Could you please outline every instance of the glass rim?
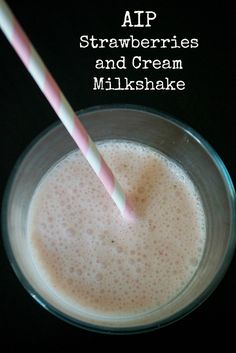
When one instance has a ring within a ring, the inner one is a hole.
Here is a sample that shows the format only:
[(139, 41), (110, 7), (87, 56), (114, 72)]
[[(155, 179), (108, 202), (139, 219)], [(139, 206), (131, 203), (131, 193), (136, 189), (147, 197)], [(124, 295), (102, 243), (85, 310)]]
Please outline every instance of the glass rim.
[(18, 170), (24, 160), (35, 145), (48, 134), (62, 124), (59, 120), (51, 124), (36, 136), (28, 145), (19, 156), (14, 165), (7, 181), (4, 192), (2, 205), (1, 220), (3, 244), (10, 264), (13, 269), (16, 276), (21, 284), (32, 297), (42, 306), (52, 314), (68, 323), (83, 329), (99, 333), (112, 334), (134, 334), (152, 331), (170, 324), (182, 318), (190, 313), (203, 303), (211, 294), (216, 288), (223, 278), (232, 260), (236, 245), (236, 196), (232, 180), (226, 167), (219, 155), (211, 145), (197, 132), (189, 126), (171, 115), (156, 109), (142, 105), (124, 104), (108, 104), (106, 105), (99, 105), (93, 106), (76, 111), (76, 114), (80, 117), (93, 112), (119, 110), (126, 110), (150, 113), (155, 117), (166, 120), (176, 125), (182, 129), (201, 145), (215, 163), (225, 184), (229, 200), (231, 215), (230, 233), (228, 242), (224, 257), (221, 262), (219, 269), (212, 280), (210, 285), (192, 302), (179, 311), (164, 319), (148, 324), (130, 327), (111, 327), (87, 323), (77, 319), (73, 318), (59, 310), (45, 300), (31, 285), (25, 277), (15, 259), (9, 238), (7, 222), (8, 208), (8, 202), (12, 186)]

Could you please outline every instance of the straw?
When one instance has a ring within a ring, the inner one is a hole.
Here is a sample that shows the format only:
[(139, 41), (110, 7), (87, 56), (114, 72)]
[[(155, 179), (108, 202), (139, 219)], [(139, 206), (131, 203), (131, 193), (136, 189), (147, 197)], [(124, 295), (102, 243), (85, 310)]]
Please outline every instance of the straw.
[(96, 146), (81, 123), (74, 111), (45, 65), (23, 30), (17, 20), (4, 0), (0, 0), (0, 26), (8, 40), (41, 90), (64, 125), (99, 178), (112, 198), (124, 217), (130, 219), (134, 219), (134, 213), (130, 204), (119, 183), (115, 178), (111, 170), (108, 166), (99, 152)]

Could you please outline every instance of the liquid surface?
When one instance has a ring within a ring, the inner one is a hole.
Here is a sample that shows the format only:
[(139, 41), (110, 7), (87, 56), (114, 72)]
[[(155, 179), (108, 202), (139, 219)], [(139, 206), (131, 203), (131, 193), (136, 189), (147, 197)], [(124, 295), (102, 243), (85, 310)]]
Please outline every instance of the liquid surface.
[(139, 219), (135, 222), (127, 222), (123, 218), (93, 171), (79, 151), (73, 152), (51, 169), (38, 186), (31, 202), (28, 220), (28, 237), (30, 249), (35, 266), (47, 285), (55, 290), (60, 297), (77, 307), (103, 314), (134, 314), (153, 309), (166, 303), (173, 298), (188, 284), (195, 272), (201, 259), (205, 241), (205, 217), (199, 195), (190, 179), (181, 168), (158, 152), (146, 146), (122, 141), (100, 143), (99, 149), (135, 206)]

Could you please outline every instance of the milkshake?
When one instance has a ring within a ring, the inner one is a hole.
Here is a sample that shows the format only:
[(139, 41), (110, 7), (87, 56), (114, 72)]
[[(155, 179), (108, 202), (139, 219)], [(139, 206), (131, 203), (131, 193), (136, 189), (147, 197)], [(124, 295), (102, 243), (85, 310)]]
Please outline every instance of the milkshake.
[(93, 315), (117, 318), (125, 316), (130, 317), (153, 311), (174, 299), (189, 283), (193, 277), (202, 258), (206, 237), (206, 225), (205, 216), (199, 193), (187, 173), (178, 165), (166, 156), (145, 145), (119, 140), (99, 142), (98, 148), (126, 192), (135, 208), (137, 219), (132, 222), (123, 219), (120, 213), (81, 153), (77, 150), (70, 153), (53, 166), (40, 182), (33, 195), (28, 214), (27, 225), (27, 244), (37, 273), (44, 283), (44, 292), (54, 293), (58, 301), (62, 303), (66, 312), (66, 307)]

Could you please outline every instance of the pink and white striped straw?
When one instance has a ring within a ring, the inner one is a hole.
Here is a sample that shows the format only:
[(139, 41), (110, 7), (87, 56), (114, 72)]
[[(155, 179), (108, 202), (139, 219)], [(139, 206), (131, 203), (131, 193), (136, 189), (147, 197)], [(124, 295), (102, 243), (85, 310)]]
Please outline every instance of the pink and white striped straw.
[(129, 202), (120, 185), (109, 168), (85, 129), (79, 120), (72, 108), (35, 49), (21, 27), (17, 20), (4, 0), (0, 0), (0, 26), (5, 35), (23, 62), (26, 68), (32, 76), (43, 93), (66, 128), (101, 181), (124, 217), (130, 219), (134, 219), (134, 212)]

